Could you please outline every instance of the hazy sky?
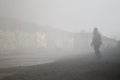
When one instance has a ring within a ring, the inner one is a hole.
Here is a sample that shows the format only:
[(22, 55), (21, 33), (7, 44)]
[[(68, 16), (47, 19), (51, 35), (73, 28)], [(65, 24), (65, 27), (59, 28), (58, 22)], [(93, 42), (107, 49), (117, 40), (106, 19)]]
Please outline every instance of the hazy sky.
[(21, 19), (22, 20), (28, 21), (42, 25), (47, 25), (56, 27), (64, 29), (70, 31), (75, 32), (79, 32), (84, 29), (84, 30), (88, 31), (92, 31), (93, 27), (99, 27), (101, 31), (104, 35), (115, 37), (120, 39), (120, 0), (0, 0), (0, 16), (4, 16)]

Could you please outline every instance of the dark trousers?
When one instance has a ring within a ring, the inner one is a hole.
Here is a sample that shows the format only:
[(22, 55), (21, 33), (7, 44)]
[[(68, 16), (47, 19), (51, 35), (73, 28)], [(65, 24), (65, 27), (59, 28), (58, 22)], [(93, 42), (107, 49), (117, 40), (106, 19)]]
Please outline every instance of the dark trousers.
[(94, 44), (94, 50), (97, 58), (101, 58), (102, 56), (100, 50), (100, 46), (95, 46)]

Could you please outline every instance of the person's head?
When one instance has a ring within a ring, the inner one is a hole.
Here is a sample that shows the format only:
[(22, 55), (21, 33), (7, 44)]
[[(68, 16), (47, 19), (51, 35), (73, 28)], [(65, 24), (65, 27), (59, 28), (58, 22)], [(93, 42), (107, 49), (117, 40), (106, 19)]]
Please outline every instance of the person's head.
[(94, 28), (93, 34), (95, 34), (99, 33), (98, 28)]

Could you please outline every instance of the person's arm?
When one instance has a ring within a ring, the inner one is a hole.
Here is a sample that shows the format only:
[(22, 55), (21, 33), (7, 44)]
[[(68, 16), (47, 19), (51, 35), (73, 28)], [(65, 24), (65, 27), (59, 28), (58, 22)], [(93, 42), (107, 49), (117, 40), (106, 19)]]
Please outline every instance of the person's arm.
[(93, 43), (94, 39), (94, 35), (92, 38), (93, 39), (91, 43), (91, 46), (93, 46), (94, 42)]

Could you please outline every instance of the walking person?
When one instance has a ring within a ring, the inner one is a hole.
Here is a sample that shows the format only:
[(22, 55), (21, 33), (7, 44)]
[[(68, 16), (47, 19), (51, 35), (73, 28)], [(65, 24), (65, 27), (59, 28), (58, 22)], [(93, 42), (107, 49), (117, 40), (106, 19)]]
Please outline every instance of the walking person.
[(102, 41), (101, 34), (99, 32), (98, 28), (94, 28), (93, 33), (93, 37), (92, 41), (91, 46), (93, 46), (95, 53), (97, 58), (101, 58), (102, 56), (100, 50), (100, 46), (102, 45)]

